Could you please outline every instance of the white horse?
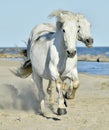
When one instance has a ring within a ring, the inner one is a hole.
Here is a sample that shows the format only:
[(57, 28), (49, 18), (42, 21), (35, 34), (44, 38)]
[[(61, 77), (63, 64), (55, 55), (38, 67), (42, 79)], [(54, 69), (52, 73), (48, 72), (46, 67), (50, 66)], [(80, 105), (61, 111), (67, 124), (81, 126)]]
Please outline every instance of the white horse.
[(91, 28), (91, 26), (90, 22), (86, 19), (84, 15), (80, 14), (75, 14), (77, 18), (78, 26), (79, 30), (78, 31), (78, 40), (84, 43), (85, 43), (85, 44), (88, 48), (92, 47), (93, 43), (93, 39), (90, 32)]
[[(67, 75), (70, 75), (70, 78), (68, 78), (71, 83), (70, 84), (69, 90), (66, 95), (67, 98), (74, 98), (75, 92), (79, 85), (77, 69), (77, 56), (76, 54), (75, 57), (71, 59), (68, 58), (67, 60), (67, 64), (66, 68), (67, 68), (64, 73), (65, 75), (66, 73), (66, 78), (64, 77), (65, 80), (67, 77)], [(85, 43), (87, 47), (91, 47), (92, 46), (93, 40), (90, 33), (90, 24), (85, 17), (81, 14), (76, 14), (77, 21), (78, 25), (78, 32), (76, 33), (78, 33), (77, 37), (78, 35), (78, 40), (79, 40)], [(54, 25), (50, 24), (41, 24), (37, 26), (32, 30), (32, 31), (29, 38), (28, 43), (28, 52), (31, 52), (29, 51), (31, 47), (30, 46), (35, 42), (31, 42), (33, 41), (37, 39), (37, 40), (41, 38), (42, 41), (44, 37), (43, 38), (44, 33), (46, 35), (47, 33), (48, 38), (52, 38), (51, 39), (54, 38), (54, 34), (56, 30), (56, 27)], [(29, 61), (27, 61), (22, 68), (20, 72), (20, 76), (23, 77), (25, 77), (31, 74), (32, 73), (31, 66), (31, 62)], [(50, 81), (48, 89), (49, 94), (50, 93), (51, 93), (50, 95), (51, 99), (53, 98), (53, 94), (52, 94), (53, 92), (52, 91), (50, 92), (51, 88), (53, 89), (53, 85), (54, 83)], [(70, 70), (69, 67), (70, 65), (71, 67), (71, 71), (67, 71)], [(49, 42), (50, 39), (49, 39), (48, 39)], [(45, 41), (44, 39), (43, 43)], [(29, 58), (29, 53), (28, 56)], [(76, 60), (74, 60), (75, 58)], [(72, 81), (73, 79), (73, 83)], [(73, 91), (72, 89), (73, 87)], [(47, 40), (46, 41), (47, 43)]]
[[(78, 74), (77, 69), (77, 55), (76, 53), (74, 58), (67, 58), (66, 67), (65, 71), (64, 72), (64, 76), (66, 77), (63, 77), (64, 81), (64, 87), (67, 92), (66, 95), (67, 98), (74, 98), (75, 94), (76, 91), (79, 86)], [(55, 26), (49, 23), (50, 24), (47, 24), (43, 23), (45, 24), (40, 24), (35, 27), (32, 31), (29, 38), (28, 43), (27, 50), (28, 54), (28, 58), (29, 58), (31, 45), (35, 42), (31, 42), (33, 41), (37, 39), (37, 40), (41, 38), (41, 40), (43, 40), (42, 38), (45, 38), (42, 36), (47, 34), (48, 38), (48, 41), (47, 39), (46, 42), (51, 40), (53, 39), (55, 34), (56, 28)], [(76, 20), (77, 18), (78, 29), (77, 36), (78, 40), (83, 42), (88, 47), (92, 47), (93, 41), (93, 39), (90, 33), (90, 24), (86, 18), (81, 14), (75, 14)], [(21, 69), (19, 76), (24, 78), (31, 74), (32, 72), (31, 66), (31, 62), (32, 61), (28, 60)], [(54, 87), (54, 83), (53, 81), (49, 81), (48, 92), (50, 95), (50, 99), (52, 102), (54, 95), (53, 89)], [(69, 80), (70, 84), (67, 85), (71, 87), (66, 87), (66, 79)], [(62, 12), (63, 12), (63, 10), (59, 11)], [(45, 42), (45, 40), (43, 41), (44, 42)]]
[(39, 91), (39, 97), (41, 104), (41, 110), (43, 114), (44, 106), (44, 99), (43, 84), (42, 80), (45, 79), (56, 81), (55, 82), (58, 94), (58, 107), (57, 112), (59, 115), (66, 114), (67, 111), (66, 110), (62, 91), (62, 87), (60, 86), (60, 82), (59, 80), (63, 74), (64, 71), (66, 67), (66, 61), (68, 57), (71, 58), (72, 58), (75, 56), (76, 52), (76, 45), (78, 28), (77, 25), (77, 20), (71, 12), (65, 11), (53, 11), (55, 12), (51, 13), (50, 17), (55, 17), (57, 18), (56, 27), (56, 31), (54, 37), (54, 38), (47, 34), (42, 35), (40, 38), (36, 39), (33, 40), (31, 45), (30, 52), (30, 58), (32, 65), (32, 69), (33, 79), (36, 84)]
[[(31, 47), (29, 46), (33, 45), (33, 44), (36, 39), (37, 42), (35, 43), (37, 43), (39, 39), (43, 42), (50, 42), (51, 39), (51, 42), (54, 38), (54, 32), (56, 31), (55, 26), (54, 26), (50, 24), (40, 24), (40, 25), (34, 28), (31, 33), (28, 43), (28, 48), (30, 49)], [(67, 94), (67, 98), (71, 98), (74, 97), (75, 93), (75, 91), (78, 87), (79, 85), (77, 69), (77, 54), (75, 54), (74, 58), (67, 58), (66, 67), (62, 75), (61, 76), (61, 77), (63, 80), (67, 78), (71, 80), (68, 80), (72, 83), (70, 83), (71, 89), (73, 86), (73, 91), (70, 91), (71, 95)], [(76, 16), (78, 27), (77, 37), (78, 39), (79, 40), (85, 43), (87, 45), (85, 46), (91, 47), (93, 42), (93, 39), (91, 38), (90, 29), (90, 24), (83, 15), (79, 14), (76, 15)], [(47, 90), (49, 90), (55, 86), (51, 87), (53, 85), (54, 81), (50, 80), (49, 85), (49, 89)], [(28, 62), (26, 62), (26, 68), (26, 72), (30, 72), (28, 70)], [(31, 74), (31, 63), (29, 60), (29, 66), (30, 64), (29, 68)], [(50, 92), (51, 97), (53, 97), (53, 91)], [(64, 11), (57, 11), (57, 13), (62, 12), (66, 12)], [(46, 41), (42, 38), (45, 38), (46, 35)], [(23, 74), (24, 72), (25, 70), (23, 70)], [(30, 52), (29, 50), (28, 52)], [(25, 64), (24, 65), (25, 67)], [(75, 82), (72, 82), (73, 81)]]
[[(80, 84), (78, 78), (77, 63), (77, 52), (73, 58), (67, 58), (66, 63), (66, 67), (62, 75), (61, 74), (61, 78), (64, 82), (63, 88), (65, 91), (65, 97), (68, 99), (73, 99), (75, 96), (76, 91)], [(90, 28), (91, 26), (87, 19), (81, 14), (76, 14), (76, 16), (78, 24), (78, 32), (77, 36), (78, 40), (83, 42), (88, 48), (92, 47), (93, 41), (93, 39), (90, 33)], [(54, 87), (55, 85), (53, 81), (49, 81), (48, 89), (47, 89), (50, 96), (50, 101), (53, 102), (54, 102)]]

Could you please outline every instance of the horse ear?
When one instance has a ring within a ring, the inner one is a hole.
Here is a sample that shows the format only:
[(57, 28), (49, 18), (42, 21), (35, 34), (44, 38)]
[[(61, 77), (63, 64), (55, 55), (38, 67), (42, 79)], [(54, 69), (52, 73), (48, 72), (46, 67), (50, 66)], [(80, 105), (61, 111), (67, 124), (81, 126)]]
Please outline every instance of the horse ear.
[(62, 28), (63, 24), (63, 23), (58, 21), (56, 24), (57, 28), (60, 29)]

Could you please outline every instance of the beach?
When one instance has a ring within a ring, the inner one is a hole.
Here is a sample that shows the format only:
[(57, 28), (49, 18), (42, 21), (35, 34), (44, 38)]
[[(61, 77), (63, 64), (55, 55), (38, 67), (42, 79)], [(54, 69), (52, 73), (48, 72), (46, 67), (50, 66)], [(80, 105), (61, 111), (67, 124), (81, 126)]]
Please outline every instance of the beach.
[[(109, 76), (97, 75), (87, 74), (83, 73), (79, 73), (80, 86), (77, 91), (75, 98), (76, 99), (67, 100), (68, 105), (67, 110), (67, 114), (65, 115), (59, 116), (55, 114), (53, 114), (48, 108), (47, 110), (47, 114), (45, 117), (40, 115), (38, 112), (39, 110), (39, 103), (37, 99), (37, 93), (30, 76), (26, 79), (22, 79), (16, 76), (11, 71), (15, 70), (21, 65), (22, 61), (18, 60), (7, 60), (3, 59), (1, 60), (0, 61), (0, 130), (108, 130), (109, 128)], [(44, 80), (44, 88), (46, 96), (48, 97), (47, 92), (46, 94), (47, 82), (48, 81)]]

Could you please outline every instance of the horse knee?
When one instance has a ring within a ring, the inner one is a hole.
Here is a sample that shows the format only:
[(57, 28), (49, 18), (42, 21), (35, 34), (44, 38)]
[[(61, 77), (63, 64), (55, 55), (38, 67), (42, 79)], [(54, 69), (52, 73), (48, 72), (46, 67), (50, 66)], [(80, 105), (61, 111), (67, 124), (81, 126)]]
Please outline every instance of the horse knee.
[(54, 104), (55, 100), (55, 85), (56, 87), (55, 81), (49, 81), (49, 86), (48, 84), (47, 92), (49, 95), (49, 100), (50, 104)]
[(66, 98), (69, 99), (74, 99), (75, 98), (75, 94), (77, 89), (80, 85), (80, 82), (79, 81), (75, 81), (73, 85), (73, 90), (69, 90), (65, 95)]
[(67, 91), (68, 90), (68, 86), (67, 83), (63, 83), (63, 91)]
[(54, 94), (55, 85), (56, 87), (55, 81), (49, 81), (49, 84), (47, 88), (47, 92), (50, 96), (53, 92)]
[(55, 96), (54, 92), (55, 94), (54, 89), (53, 87), (49, 87), (47, 88), (47, 92), (49, 95), (49, 100), (50, 104), (54, 104), (55, 100)]
[(78, 80), (74, 82), (73, 88), (76, 89), (80, 86), (80, 82)]
[(47, 89), (47, 92), (50, 96), (52, 90), (51, 89), (50, 85)]

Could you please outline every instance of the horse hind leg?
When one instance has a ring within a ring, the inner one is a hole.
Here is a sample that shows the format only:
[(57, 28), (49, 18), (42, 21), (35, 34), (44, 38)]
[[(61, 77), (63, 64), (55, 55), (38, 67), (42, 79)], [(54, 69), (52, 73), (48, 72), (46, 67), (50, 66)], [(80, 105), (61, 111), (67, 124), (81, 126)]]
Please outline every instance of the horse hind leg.
[[(38, 98), (39, 98), (39, 102), (40, 102), (40, 109), (39, 112), (40, 112), (40, 114), (44, 114), (45, 113), (45, 101), (44, 100), (45, 99), (45, 95), (43, 90), (43, 83), (42, 83), (42, 78), (35, 73), (33, 73), (33, 79), (36, 84), (37, 87), (38, 89)], [(41, 111), (40, 111), (41, 110)]]

